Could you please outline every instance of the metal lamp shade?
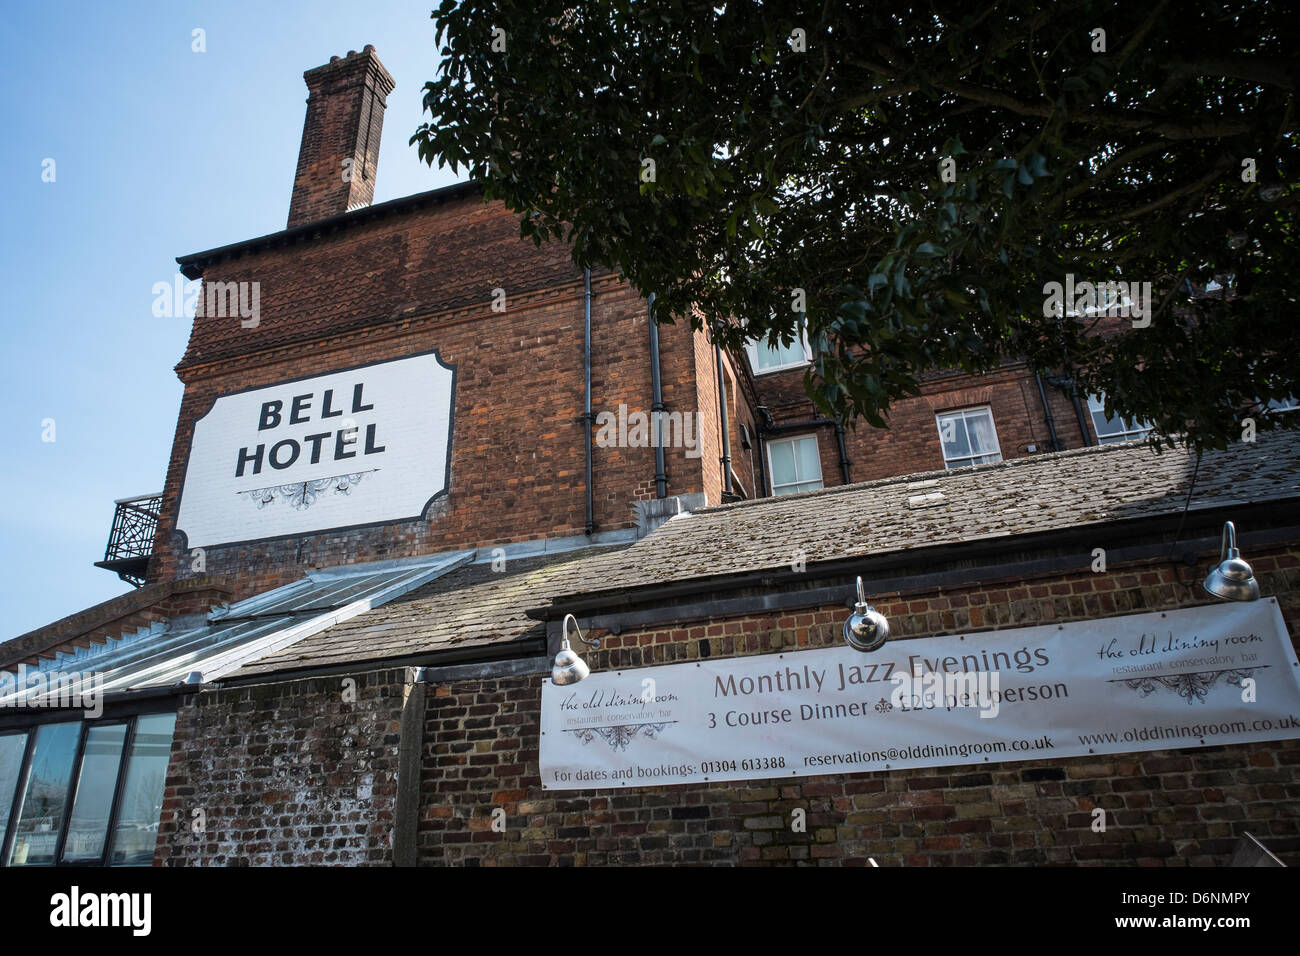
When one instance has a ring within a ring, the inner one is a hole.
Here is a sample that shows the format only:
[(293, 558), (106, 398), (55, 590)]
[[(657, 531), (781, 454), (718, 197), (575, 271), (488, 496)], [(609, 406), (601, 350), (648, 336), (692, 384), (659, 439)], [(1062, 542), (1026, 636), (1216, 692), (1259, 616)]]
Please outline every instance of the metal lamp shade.
[(1223, 531), (1220, 563), (1211, 570), (1204, 583), (1205, 591), (1221, 600), (1252, 601), (1260, 598), (1260, 589), (1251, 567), (1241, 556), (1236, 546), (1235, 528), (1231, 522), (1226, 522)]
[(890, 631), (887, 619), (866, 602), (862, 579), (858, 576), (857, 583), (858, 598), (853, 612), (844, 623), (843, 630), (844, 639), (854, 649), (861, 652), (876, 650), (888, 640)]
[(886, 618), (869, 605), (857, 605), (854, 612), (844, 623), (844, 637), (847, 643), (856, 650), (866, 652), (877, 649), (887, 641), (889, 636), (889, 626)]
[(552, 680), (554, 684), (561, 686), (573, 684), (585, 679), (590, 674), (590, 669), (580, 656), (570, 648), (569, 641), (565, 639), (560, 650), (556, 656), (552, 672)]

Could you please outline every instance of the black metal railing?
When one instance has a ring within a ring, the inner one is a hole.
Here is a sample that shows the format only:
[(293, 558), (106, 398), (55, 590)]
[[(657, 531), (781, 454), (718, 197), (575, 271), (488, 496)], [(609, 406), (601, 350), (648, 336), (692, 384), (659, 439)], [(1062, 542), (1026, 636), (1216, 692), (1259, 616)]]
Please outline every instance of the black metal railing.
[(120, 578), (136, 587), (143, 585), (153, 547), (162, 501), (162, 492), (153, 494), (118, 500), (104, 560), (95, 565), (114, 571)]

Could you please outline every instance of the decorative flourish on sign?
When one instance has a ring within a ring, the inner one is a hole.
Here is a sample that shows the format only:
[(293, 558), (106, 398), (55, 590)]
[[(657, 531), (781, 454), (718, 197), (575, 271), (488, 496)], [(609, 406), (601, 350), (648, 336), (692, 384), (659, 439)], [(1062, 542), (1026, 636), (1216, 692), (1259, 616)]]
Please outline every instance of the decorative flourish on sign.
[(354, 485), (359, 483), (366, 474), (379, 469), (371, 469), (367, 472), (352, 473), (314, 480), (238, 492), (241, 495), (246, 495), (261, 509), (279, 500), (286, 502), (296, 510), (304, 510), (314, 504), (320, 495), (331, 489), (337, 494), (348, 495)]
[(1262, 667), (1249, 667), (1202, 672), (1189, 672), (1160, 676), (1153, 676), (1107, 681), (1111, 683), (1122, 683), (1132, 690), (1139, 691), (1142, 697), (1146, 697), (1162, 687), (1175, 692), (1190, 704), (1194, 702), (1204, 702), (1208, 692), (1221, 678), (1225, 684), (1241, 687), (1242, 680)]
[(879, 713), (888, 713), (894, 709), (893, 704), (886, 698), (882, 697), (875, 706), (875, 710)]
[(606, 742), (615, 751), (626, 750), (631, 741), (639, 735), (652, 739), (657, 739), (667, 725), (678, 721), (582, 728), (571, 730), (584, 745), (598, 738)]

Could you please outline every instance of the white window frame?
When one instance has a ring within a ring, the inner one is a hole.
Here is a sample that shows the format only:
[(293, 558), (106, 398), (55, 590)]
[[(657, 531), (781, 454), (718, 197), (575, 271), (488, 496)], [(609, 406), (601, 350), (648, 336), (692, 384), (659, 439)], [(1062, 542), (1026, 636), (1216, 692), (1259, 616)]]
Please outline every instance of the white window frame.
[(746, 349), (752, 372), (757, 377), (804, 367), (812, 362), (812, 351), (807, 338), (805, 324), (800, 320), (798, 342), (802, 347), (804, 357), (801, 361), (789, 362), (775, 366), (760, 368), (759, 361), (759, 350), (772, 351), (764, 339), (751, 339), (746, 344)]
[[(986, 464), (992, 464), (996, 462), (975, 462), (976, 458), (986, 458), (994, 454), (998, 463), (1004, 460), (1001, 452), (996, 423), (989, 405), (984, 405), (966, 408), (956, 409), (936, 413), (935, 419), (940, 445), (946, 471)], [(963, 420), (980, 413), (986, 413), (992, 429), (994, 444), (994, 451), (968, 455), (949, 459), (944, 449), (943, 430), (943, 419), (958, 416)]]
[(1150, 423), (1131, 422), (1120, 417), (1121, 431), (1103, 434), (1098, 426), (1097, 419), (1097, 414), (1105, 415), (1104, 407), (1105, 393), (1087, 395), (1087, 404), (1092, 425), (1099, 444), (1113, 444), (1145, 438), (1152, 430)]
[[(817, 435), (813, 434), (798, 435), (787, 438), (769, 440), (764, 443), (768, 478), (772, 496), (810, 492), (823, 489), (825, 485), (821, 465), (820, 446)], [(816, 459), (818, 467), (817, 478), (798, 476), (798, 465), (799, 459), (796, 453), (793, 458), (796, 469), (796, 478), (794, 482), (782, 483), (779, 487), (775, 479), (771, 456), (772, 446), (780, 444), (793, 444), (802, 441), (812, 441), (817, 451)], [(790, 488), (811, 483), (815, 479), (819, 488), (802, 488), (792, 491), (783, 492), (778, 488)]]

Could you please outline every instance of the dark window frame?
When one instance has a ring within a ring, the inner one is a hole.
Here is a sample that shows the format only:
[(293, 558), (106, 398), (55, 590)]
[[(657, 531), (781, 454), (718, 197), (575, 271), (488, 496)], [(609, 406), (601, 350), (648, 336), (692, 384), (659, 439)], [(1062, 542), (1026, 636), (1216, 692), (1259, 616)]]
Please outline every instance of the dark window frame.
[[(29, 779), (37, 732), (45, 724), (80, 722), (76, 752), (65, 795), (52, 867), (110, 867), (115, 836), (121, 813), (127, 774), (139, 720), (144, 717), (178, 712), (174, 698), (105, 708), (100, 717), (92, 719), (79, 716), (80, 712), (53, 710), (27, 715), (30, 719), (23, 724), (8, 720), (0, 722), (0, 735), (25, 733), (26, 740), (5, 829), (0, 835), (0, 868), (11, 868), (9, 860), (17, 834), (18, 812), (21, 808)], [(125, 724), (127, 728), (119, 758), (104, 843), (98, 859), (65, 860), (66, 841), (84, 761), (86, 743), (91, 727)]]

